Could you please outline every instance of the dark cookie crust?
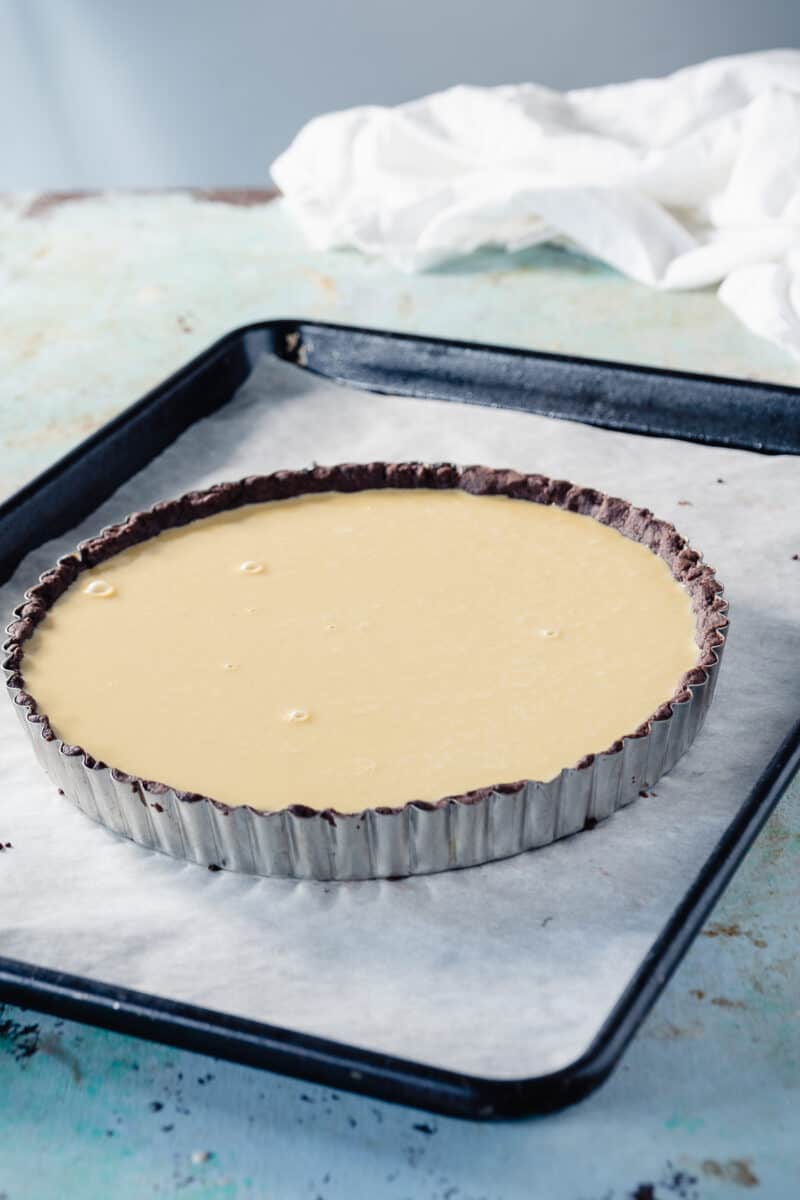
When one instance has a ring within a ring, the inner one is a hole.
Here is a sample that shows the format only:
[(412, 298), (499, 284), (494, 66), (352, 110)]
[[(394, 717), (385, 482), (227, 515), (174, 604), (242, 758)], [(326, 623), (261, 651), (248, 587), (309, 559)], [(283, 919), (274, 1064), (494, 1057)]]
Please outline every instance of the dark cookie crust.
[[(251, 504), (292, 498), (304, 494), (392, 488), (459, 489), (474, 495), (500, 495), (587, 515), (645, 546), (666, 562), (673, 576), (689, 592), (695, 617), (699, 661), (681, 680), (673, 695), (627, 738), (647, 736), (652, 722), (670, 718), (673, 705), (690, 699), (689, 686), (703, 684), (722, 644), (727, 623), (727, 603), (713, 571), (672, 525), (653, 516), (651, 512), (595, 490), (539, 475), (475, 466), (460, 468), (452, 464), (379, 463), (317, 466), (307, 470), (283, 471), (215, 485), (206, 491), (195, 491), (135, 513), (79, 545), (77, 553), (64, 557), (28, 591), (8, 632), (3, 666), (8, 674), (7, 686), (15, 692), (14, 702), (26, 711), (27, 720), (42, 726), (42, 736), (50, 742), (58, 737), (45, 714), (40, 712), (36, 701), (24, 688), (24, 645), (53, 604), (82, 573), (134, 545), (198, 519)], [(475, 804), (493, 792), (517, 792), (525, 786), (525, 780), (478, 789), (456, 797), (445, 797), (436, 802), (410, 801), (420, 808), (433, 809), (452, 800)], [(114, 771), (114, 775), (156, 795), (173, 789), (167, 785)], [(89, 769), (105, 767), (79, 746), (63, 746), (63, 754), (82, 756)], [(362, 814), (321, 813), (300, 804), (289, 809), (297, 816), (357, 816)], [(208, 800), (227, 812), (227, 807), (208, 797), (176, 791), (179, 798), (188, 802)], [(590, 766), (596, 756), (588, 755), (574, 765), (578, 770)], [(618, 740), (603, 753), (615, 753), (623, 744)]]

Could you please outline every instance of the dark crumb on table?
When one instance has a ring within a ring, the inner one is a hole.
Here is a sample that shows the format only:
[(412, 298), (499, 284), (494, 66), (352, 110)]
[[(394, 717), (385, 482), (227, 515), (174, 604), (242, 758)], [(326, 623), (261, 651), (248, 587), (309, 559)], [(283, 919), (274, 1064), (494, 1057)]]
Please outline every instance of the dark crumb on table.
[(717, 478), (716, 482), (718, 483), (716, 484), (724, 484), (725, 482), (726, 481), (722, 478)]
[(583, 827), (585, 831), (589, 831), (594, 829), (598, 823), (597, 819), (589, 815), (586, 819)]
[(0, 852), (14, 848), (10, 841), (4, 843), (0, 841)]
[(658, 795), (653, 791), (649, 791), (645, 789), (639, 791), (639, 796), (643, 798), (654, 798)]
[(692, 502), (687, 500), (680, 500), (677, 502), (679, 507), (680, 506), (693, 506)]
[(59, 788), (57, 790), (59, 795), (64, 796), (65, 794), (63, 789)]
[(800, 561), (800, 554), (795, 553), (792, 557), (792, 561)]
[[(40, 1028), (38, 1024), (32, 1024), (24, 1025), (10, 1018), (0, 1019), (0, 1042), (5, 1051), (11, 1055), (17, 1062), (22, 1062), (34, 1056), (39, 1049), (40, 1033)], [(4, 1006), (0, 1005), (0, 1018), (3, 1018)]]
[(433, 1135), (436, 1131), (434, 1127), (427, 1123), (417, 1123), (412, 1126), (414, 1130), (427, 1135)]
[(222, 867), (217, 864), (208, 864), (208, 870), (212, 872), (218, 872), (222, 870)]
[(698, 1178), (686, 1171), (676, 1170), (668, 1162), (667, 1169), (672, 1173), (660, 1179), (659, 1186), (675, 1195), (680, 1200), (697, 1200), (696, 1186), (698, 1182)]

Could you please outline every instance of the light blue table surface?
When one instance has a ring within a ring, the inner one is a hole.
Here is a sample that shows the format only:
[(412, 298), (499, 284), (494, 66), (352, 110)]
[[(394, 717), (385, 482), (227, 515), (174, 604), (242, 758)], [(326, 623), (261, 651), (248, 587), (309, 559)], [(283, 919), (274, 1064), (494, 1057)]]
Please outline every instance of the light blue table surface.
[[(0, 1005), (0, 1200), (142, 1200), (150, 1196), (268, 1200), (699, 1200), (752, 1195), (768, 1200), (800, 1196), (800, 790), (797, 779), (609, 1082), (585, 1102), (558, 1115), (485, 1126), (432, 1116)], [(597, 265), (548, 247), (510, 257), (490, 251), (452, 268), (413, 279), (351, 254), (318, 254), (305, 247), (278, 204), (244, 207), (169, 194), (90, 198), (29, 213), (32, 197), (0, 201), (0, 491), (10, 492), (219, 335), (238, 324), (274, 316), (303, 316), (799, 384), (800, 366), (742, 330), (710, 292), (664, 295), (636, 286)]]

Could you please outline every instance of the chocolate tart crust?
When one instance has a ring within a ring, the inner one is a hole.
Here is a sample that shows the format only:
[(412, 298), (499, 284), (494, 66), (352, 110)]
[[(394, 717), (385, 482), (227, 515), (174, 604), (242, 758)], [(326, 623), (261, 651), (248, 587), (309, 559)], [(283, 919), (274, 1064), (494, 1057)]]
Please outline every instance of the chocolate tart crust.
[[(247, 505), (287, 499), (307, 494), (385, 489), (459, 489), (474, 495), (505, 495), (512, 499), (553, 506), (590, 517), (641, 544), (665, 561), (674, 579), (688, 591), (694, 613), (698, 663), (683, 676), (675, 690), (644, 723), (600, 753), (584, 756), (571, 769), (586, 770), (599, 757), (616, 754), (627, 740), (646, 737), (654, 724), (672, 717), (673, 707), (691, 699), (690, 687), (707, 683), (724, 646), (728, 606), (714, 572), (671, 524), (655, 517), (651, 511), (590, 488), (540, 475), (476, 465), (461, 468), (451, 463), (376, 463), (344, 464), (253, 476), (188, 493), (133, 514), (80, 544), (76, 553), (63, 557), (26, 592), (24, 603), (16, 609), (4, 648), (7, 685), (27, 721), (40, 727), (41, 738), (50, 743), (59, 737), (24, 683), (25, 644), (56, 601), (84, 571), (167, 530)], [(323, 811), (295, 803), (282, 810), (296, 817), (320, 818), (332, 825), (343, 819), (361, 821), (368, 811), (393, 815), (411, 807), (428, 812), (451, 804), (474, 805), (494, 794), (520, 793), (528, 780), (500, 783), (433, 802), (412, 800), (399, 807), (378, 806), (347, 815), (330, 808)], [(211, 803), (219, 812), (230, 813), (234, 809), (210, 797), (174, 789), (171, 785), (126, 774), (110, 767), (115, 782), (130, 783), (142, 801), (171, 791), (182, 803)], [(81, 759), (90, 771), (108, 767), (80, 746), (62, 745), (61, 754)], [(262, 817), (275, 811), (236, 806)], [(159, 811), (158, 803), (148, 805)]]

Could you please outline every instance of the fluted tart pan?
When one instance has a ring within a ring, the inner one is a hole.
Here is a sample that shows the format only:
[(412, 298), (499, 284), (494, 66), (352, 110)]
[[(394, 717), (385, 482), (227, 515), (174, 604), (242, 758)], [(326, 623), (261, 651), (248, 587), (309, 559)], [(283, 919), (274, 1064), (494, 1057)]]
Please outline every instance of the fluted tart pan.
[[(727, 605), (713, 571), (670, 524), (625, 501), (561, 480), (478, 466), (460, 468), (451, 464), (373, 463), (284, 471), (222, 484), (154, 506), (100, 532), (43, 574), (16, 610), (4, 649), (7, 688), (39, 761), (56, 786), (88, 816), (140, 845), (206, 866), (255, 874), (333, 880), (397, 877), (471, 866), (522, 853), (592, 826), (652, 787), (686, 752), (701, 727), (713, 696), (727, 630)], [(472, 494), (496, 494), (587, 515), (658, 554), (690, 596), (696, 624), (697, 662), (648, 720), (599, 754), (587, 755), (547, 782), (528, 780), (505, 782), (434, 802), (412, 800), (399, 808), (372, 807), (356, 813), (321, 811), (296, 803), (275, 812), (222, 804), (214, 799), (130, 775), (92, 757), (91, 749), (63, 743), (25, 684), (25, 645), (58, 597), (85, 571), (132, 546), (197, 519), (246, 505), (329, 491), (347, 492), (383, 488), (461, 489)]]

